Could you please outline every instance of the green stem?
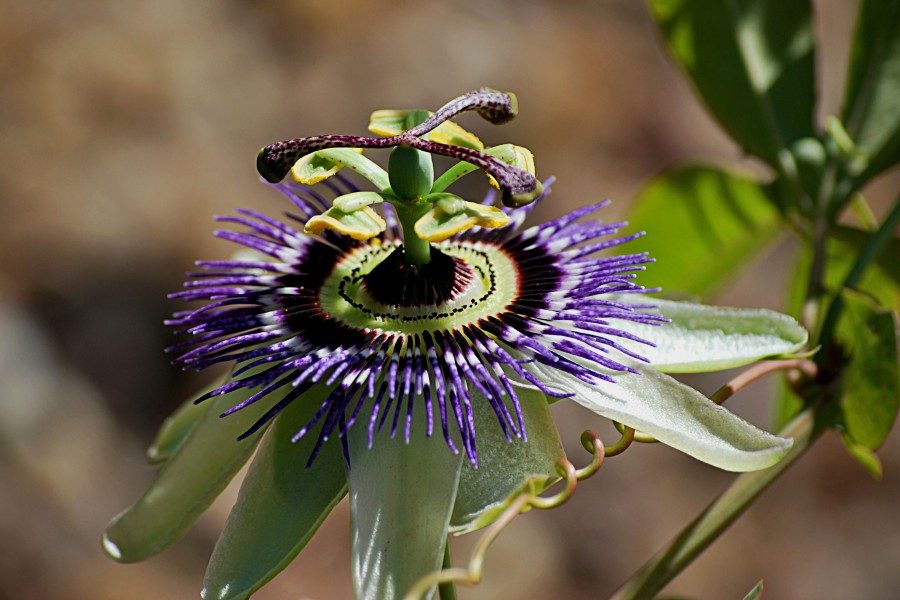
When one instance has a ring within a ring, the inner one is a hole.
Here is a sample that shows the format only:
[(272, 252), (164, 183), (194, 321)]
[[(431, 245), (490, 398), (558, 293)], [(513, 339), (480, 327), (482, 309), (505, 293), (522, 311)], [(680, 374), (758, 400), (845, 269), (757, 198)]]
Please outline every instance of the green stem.
[[(447, 581), (438, 585), (438, 592), (440, 600), (456, 600), (456, 591), (454, 581)], [(450, 541), (449, 536), (446, 540), (443, 560), (442, 565), (442, 570), (452, 569), (452, 562), (450, 546)]]
[(611, 600), (650, 600), (710, 545), (751, 505), (756, 498), (805, 452), (825, 429), (817, 423), (817, 413), (811, 408), (801, 413), (781, 431), (780, 435), (794, 437), (794, 444), (788, 455), (775, 465), (765, 470), (741, 474), (726, 491), (710, 505), (665, 548), (652, 558), (613, 595)]
[(402, 228), (404, 257), (406, 262), (417, 266), (430, 262), (430, 243), (421, 239), (415, 231), (415, 223), (432, 208), (431, 203), (423, 200), (412, 205), (400, 200), (391, 202), (396, 212)]
[(828, 356), (828, 348), (832, 341), (834, 331), (843, 308), (843, 298), (839, 291), (845, 288), (853, 288), (860, 280), (868, 268), (878, 257), (883, 249), (892, 238), (895, 227), (900, 223), (900, 198), (897, 199), (892, 209), (876, 232), (871, 235), (861, 250), (856, 261), (831, 304), (825, 317), (819, 338), (822, 348), (818, 354), (819, 360), (826, 360)]

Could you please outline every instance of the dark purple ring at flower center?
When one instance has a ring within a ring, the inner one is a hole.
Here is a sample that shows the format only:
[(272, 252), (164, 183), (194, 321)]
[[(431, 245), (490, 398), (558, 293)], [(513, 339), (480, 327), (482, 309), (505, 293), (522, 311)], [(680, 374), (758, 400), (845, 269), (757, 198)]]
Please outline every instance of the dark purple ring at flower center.
[(472, 267), (460, 258), (450, 256), (433, 247), (430, 262), (419, 266), (405, 263), (403, 249), (398, 247), (369, 273), (362, 278), (362, 286), (374, 300), (383, 305), (404, 307), (443, 304), (461, 295), (476, 276)]

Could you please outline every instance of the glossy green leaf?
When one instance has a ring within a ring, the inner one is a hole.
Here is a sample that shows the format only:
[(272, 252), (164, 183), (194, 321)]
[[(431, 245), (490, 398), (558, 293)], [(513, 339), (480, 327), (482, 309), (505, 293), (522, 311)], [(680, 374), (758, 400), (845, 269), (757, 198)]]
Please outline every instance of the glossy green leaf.
[(390, 422), (375, 437), (371, 449), (367, 444), (366, 426), (351, 428), (348, 437), (350, 464), (348, 476), (351, 518), (352, 568), (356, 598), (401, 599), (414, 583), (427, 574), (440, 568), (452, 509), (457, 490), (464, 453), (452, 454), (439, 429), (430, 438), (425, 438), (424, 401), (414, 398), (416, 410), (409, 444), (405, 443), (402, 420), (395, 438), (389, 436)]
[(646, 231), (647, 235), (630, 243), (631, 251), (646, 251), (657, 261), (641, 274), (641, 283), (648, 287), (661, 287), (667, 292), (677, 292), (708, 297), (718, 289), (781, 230), (780, 215), (766, 196), (761, 186), (753, 180), (728, 173), (712, 167), (692, 166), (668, 171), (654, 178), (637, 197), (630, 221), (633, 230)]
[(849, 436), (858, 444), (871, 450), (877, 449), (883, 442), (892, 428), (900, 406), (900, 381), (898, 371), (896, 324), (894, 314), (879, 306), (863, 295), (846, 289), (842, 294), (844, 307), (836, 334), (844, 349), (849, 355), (849, 360), (842, 373), (840, 402), (843, 423)]
[(497, 417), (484, 398), (475, 398), (473, 405), (478, 443), (479, 466), (475, 470), (468, 461), (463, 464), (457, 496), (451, 520), (451, 531), (458, 534), (467, 533), (489, 525), (524, 488), (537, 494), (559, 478), (556, 466), (558, 460), (566, 457), (545, 395), (539, 391), (520, 388), (517, 392), (526, 427), (527, 441), (514, 438), (511, 442), (507, 440), (498, 424)]
[(689, 75), (711, 112), (732, 137), (748, 151), (774, 166), (780, 163), (779, 152), (790, 148), (796, 140), (814, 136), (815, 75), (814, 60), (814, 41), (810, 3), (806, 0), (730, 0), (726, 2), (703, 0), (650, 0), (650, 6), (665, 35), (671, 52)]
[(338, 440), (326, 443), (312, 465), (307, 469), (307, 463), (318, 437), (319, 427), (294, 444), (291, 437), (311, 420), (330, 390), (326, 388), (314, 388), (283, 409), (264, 439), (242, 484), (239, 496), (212, 554), (201, 593), (203, 599), (226, 600), (246, 599), (288, 565), (304, 547), (333, 508), (346, 493), (347, 487), (343, 456)]
[(634, 367), (640, 370), (640, 374), (615, 374), (615, 383), (602, 381), (589, 385), (574, 377), (535, 361), (525, 366), (549, 386), (572, 393), (571, 399), (598, 414), (633, 428), (711, 465), (730, 471), (750, 471), (766, 468), (778, 462), (790, 449), (792, 441), (763, 431), (711, 401), (697, 391), (654, 369), (635, 363)]
[(863, 0), (860, 4), (855, 34), (853, 39), (842, 118), (847, 133), (855, 143), (857, 149), (868, 159), (853, 175), (865, 180), (897, 163), (900, 159), (900, 72), (900, 3), (888, 0)]
[(645, 357), (656, 370), (672, 373), (707, 372), (743, 366), (766, 358), (794, 353), (806, 344), (808, 335), (805, 329), (791, 317), (766, 309), (751, 309), (711, 306), (624, 294), (613, 297), (617, 302), (655, 305), (659, 313), (672, 321), (655, 326), (640, 323), (622, 322), (616, 326), (655, 344), (655, 348), (626, 340), (622, 343)]
[(152, 483), (137, 502), (113, 519), (104, 533), (102, 542), (105, 552), (112, 558), (121, 562), (136, 562), (158, 554), (175, 542), (186, 532), (222, 491), (249, 458), (257, 444), (262, 430), (241, 441), (236, 440), (279, 399), (279, 393), (253, 404), (225, 418), (220, 418), (220, 414), (251, 396), (253, 391), (241, 388), (206, 401), (212, 405), (160, 470)]

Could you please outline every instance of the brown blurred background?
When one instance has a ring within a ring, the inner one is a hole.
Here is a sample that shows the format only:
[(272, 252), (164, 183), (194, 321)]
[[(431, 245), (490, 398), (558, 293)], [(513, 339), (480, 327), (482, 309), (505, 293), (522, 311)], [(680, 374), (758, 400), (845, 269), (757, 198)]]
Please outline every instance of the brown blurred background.
[[(687, 84), (664, 55), (643, 3), (633, 0), (420, 1), (160, 0), (0, 0), (0, 398), (0, 600), (197, 598), (206, 561), (237, 491), (231, 488), (183, 541), (163, 556), (138, 565), (120, 566), (101, 556), (98, 538), (107, 521), (136, 498), (153, 475), (142, 455), (163, 417), (206, 378), (171, 368), (163, 349), (172, 340), (162, 321), (178, 305), (166, 299), (195, 259), (224, 257), (234, 249), (212, 238), (211, 216), (242, 206), (277, 214), (285, 207), (281, 198), (258, 183), (254, 163), (256, 149), (274, 140), (324, 133), (363, 133), (371, 109), (437, 106), (455, 95), (485, 85), (518, 93), (521, 111), (514, 123), (496, 129), (469, 116), (459, 119), (489, 143), (514, 141), (534, 150), (540, 175), (560, 178), (536, 218), (545, 218), (606, 196), (616, 201), (605, 217), (619, 218), (644, 182), (663, 167), (679, 161), (742, 162), (741, 155), (704, 113)], [(700, 598), (740, 598), (762, 577), (767, 581), (767, 598), (900, 598), (900, 443), (895, 435), (881, 451), (887, 476), (878, 484), (848, 460), (835, 439), (827, 437), (702, 558), (669, 588), (669, 594)], [(732, 477), (661, 446), (638, 447), (609, 463), (562, 509), (519, 518), (488, 553), (485, 583), (459, 595), (474, 599), (604, 598), (728, 484)], [(299, 559), (256, 597), (263, 599), (350, 597), (347, 506), (341, 505)], [(818, 1), (822, 115), (837, 111), (856, 1)], [(736, 305), (779, 307), (792, 244), (784, 240), (742, 275), (719, 301)], [(576, 464), (584, 457), (576, 444), (581, 428), (603, 426), (584, 411), (563, 402), (556, 410)], [(766, 427), (766, 383), (735, 399), (734, 409)], [(728, 376), (720, 374), (693, 382), (709, 393)], [(870, 191), (876, 199), (900, 184), (896, 175)], [(463, 561), (473, 541), (466, 539), (455, 549), (457, 562)]]

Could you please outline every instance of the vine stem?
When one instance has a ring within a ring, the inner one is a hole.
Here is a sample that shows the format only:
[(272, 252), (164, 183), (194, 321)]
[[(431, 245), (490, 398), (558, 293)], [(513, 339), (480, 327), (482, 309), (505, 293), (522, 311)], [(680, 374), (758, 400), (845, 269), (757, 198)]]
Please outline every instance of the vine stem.
[(780, 370), (796, 369), (800, 371), (810, 379), (816, 376), (818, 369), (816, 363), (810, 360), (798, 358), (793, 359), (766, 361), (757, 364), (745, 370), (719, 389), (710, 397), (711, 401), (717, 404), (722, 404), (734, 394), (755, 381), (767, 375)]
[(833, 334), (843, 308), (844, 301), (840, 291), (845, 288), (853, 288), (860, 280), (871, 263), (875, 261), (894, 234), (894, 230), (900, 221), (900, 197), (895, 202), (890, 212), (885, 218), (878, 230), (872, 234), (860, 252), (855, 263), (846, 277), (840, 289), (829, 307), (824, 319), (819, 338), (822, 348), (818, 355), (823, 360), (827, 360), (828, 354), (828, 348), (832, 342)]
[(817, 424), (817, 413), (811, 408), (803, 411), (788, 424), (778, 435), (794, 437), (794, 443), (788, 454), (777, 464), (767, 469), (740, 475), (725, 492), (712, 503), (671, 542), (641, 568), (612, 596), (610, 600), (652, 600), (656, 594), (719, 537), (754, 501), (770, 485), (807, 450), (825, 429)]

